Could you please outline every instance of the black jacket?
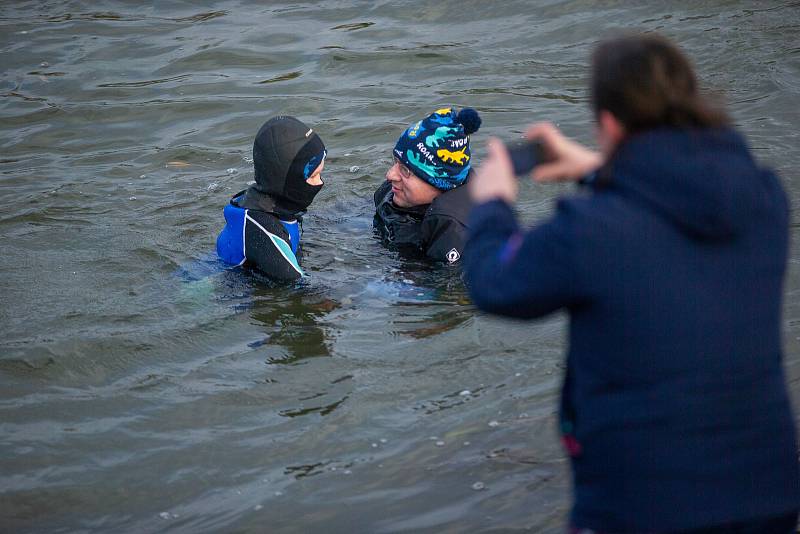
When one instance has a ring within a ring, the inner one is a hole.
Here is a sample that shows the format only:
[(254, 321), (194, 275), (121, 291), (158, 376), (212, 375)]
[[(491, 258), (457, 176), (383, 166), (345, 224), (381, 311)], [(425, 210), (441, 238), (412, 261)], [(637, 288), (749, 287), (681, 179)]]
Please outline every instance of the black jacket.
[(377, 190), (374, 195), (376, 210), (373, 223), (375, 228), (380, 234), (384, 245), (412, 255), (423, 255), (434, 260), (454, 264), (460, 261), (467, 235), (466, 221), (471, 207), (471, 202), (466, 187), (462, 186), (443, 193), (427, 205), (404, 208), (393, 205), (391, 185), (387, 180)]

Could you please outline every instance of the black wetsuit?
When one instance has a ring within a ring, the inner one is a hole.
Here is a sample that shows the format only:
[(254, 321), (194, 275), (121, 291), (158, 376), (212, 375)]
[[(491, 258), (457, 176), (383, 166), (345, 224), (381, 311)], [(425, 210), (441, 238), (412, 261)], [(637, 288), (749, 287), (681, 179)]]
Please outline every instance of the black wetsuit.
[(386, 246), (406, 254), (426, 256), (431, 259), (451, 264), (459, 263), (467, 235), (466, 221), (471, 207), (471, 202), (466, 187), (461, 186), (443, 193), (434, 199), (430, 204), (408, 208), (397, 207), (392, 201), (391, 183), (387, 181), (378, 188), (374, 195), (376, 209), (373, 224)]
[(248, 265), (257, 269), (272, 278), (280, 280), (295, 280), (305, 275), (299, 265), (301, 257), (300, 239), (301, 235), (301, 216), (303, 212), (290, 213), (280, 209), (270, 197), (252, 187), (235, 195), (224, 209), (226, 224), (217, 239), (217, 251), (221, 259), (231, 265)]

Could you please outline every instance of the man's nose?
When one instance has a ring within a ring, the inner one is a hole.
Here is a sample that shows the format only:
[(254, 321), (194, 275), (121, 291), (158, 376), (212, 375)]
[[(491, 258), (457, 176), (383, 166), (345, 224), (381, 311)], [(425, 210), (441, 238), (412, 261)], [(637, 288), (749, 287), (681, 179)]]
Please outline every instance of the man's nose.
[(397, 170), (398, 165), (395, 163), (387, 170), (386, 175), (386, 179), (389, 181), (396, 181), (400, 178), (399, 174)]

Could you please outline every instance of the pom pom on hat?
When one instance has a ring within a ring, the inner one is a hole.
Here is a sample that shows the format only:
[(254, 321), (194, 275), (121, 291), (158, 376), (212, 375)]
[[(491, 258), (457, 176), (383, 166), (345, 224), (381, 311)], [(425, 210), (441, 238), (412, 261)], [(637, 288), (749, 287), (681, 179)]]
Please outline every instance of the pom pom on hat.
[(476, 110), (472, 108), (463, 108), (458, 113), (456, 117), (455, 122), (459, 123), (463, 126), (465, 135), (470, 135), (475, 132), (478, 131), (482, 123), (482, 120)]

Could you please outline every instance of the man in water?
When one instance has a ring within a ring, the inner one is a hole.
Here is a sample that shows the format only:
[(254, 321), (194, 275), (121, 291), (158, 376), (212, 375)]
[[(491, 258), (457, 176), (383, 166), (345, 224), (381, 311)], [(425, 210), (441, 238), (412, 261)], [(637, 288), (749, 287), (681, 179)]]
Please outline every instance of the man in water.
[(450, 108), (444, 108), (409, 126), (399, 138), (393, 150), (394, 163), (386, 173), (386, 180), (373, 195), (376, 208), (374, 227), (380, 235), (385, 246), (413, 255), (424, 256), (434, 260), (454, 264), (460, 260), (466, 238), (466, 219), (471, 206), (465, 185), (471, 173), (470, 135), (479, 129), (482, 120), (474, 109), (466, 108), (457, 113)]

